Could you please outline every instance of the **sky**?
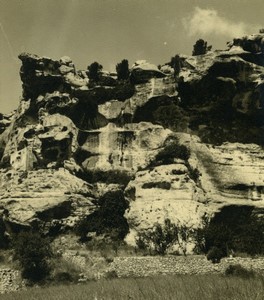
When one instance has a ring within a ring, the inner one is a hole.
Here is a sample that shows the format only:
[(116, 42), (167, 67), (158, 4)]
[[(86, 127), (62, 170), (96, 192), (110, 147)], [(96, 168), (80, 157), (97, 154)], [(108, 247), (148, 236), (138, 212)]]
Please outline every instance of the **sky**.
[(21, 63), (17, 57), (22, 52), (27, 52), (56, 59), (66, 55), (71, 57), (77, 69), (86, 69), (92, 62), (97, 61), (107, 70), (115, 70), (115, 65), (123, 59), (128, 59), (130, 66), (137, 60), (144, 59), (157, 65), (168, 62), (172, 56), (180, 53), (191, 55), (194, 42), (201, 37), (216, 49), (226, 49), (226, 43), (235, 37), (258, 32), (260, 28), (264, 28), (264, 0), (258, 0), (0, 0), (0, 112), (7, 113), (17, 108), (22, 93), (22, 89), (19, 74)]

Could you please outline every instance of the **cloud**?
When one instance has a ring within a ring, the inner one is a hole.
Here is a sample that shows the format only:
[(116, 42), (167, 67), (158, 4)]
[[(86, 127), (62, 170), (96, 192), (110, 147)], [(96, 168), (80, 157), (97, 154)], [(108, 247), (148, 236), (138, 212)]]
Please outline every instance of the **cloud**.
[(234, 22), (223, 17), (219, 15), (217, 11), (213, 9), (204, 9), (196, 7), (190, 16), (183, 19), (183, 24), (185, 29), (188, 33), (189, 36), (202, 35), (210, 35), (212, 34), (217, 35), (221, 35), (229, 37), (234, 37), (241, 36), (252, 33), (257, 32), (261, 26), (254, 25), (250, 25), (243, 22)]

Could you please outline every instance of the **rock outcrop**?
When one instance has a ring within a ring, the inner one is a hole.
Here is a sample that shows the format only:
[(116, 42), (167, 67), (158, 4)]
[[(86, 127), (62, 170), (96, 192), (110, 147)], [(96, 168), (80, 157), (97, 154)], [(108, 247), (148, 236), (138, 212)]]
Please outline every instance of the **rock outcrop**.
[(101, 72), (98, 82), (90, 82), (86, 72), (77, 70), (68, 56), (57, 60), (24, 53), (19, 56), (22, 62), (20, 74), (23, 85), (23, 97), (17, 110), (11, 116), (0, 116), (0, 195), (1, 219), (8, 233), (31, 227), (43, 228), (50, 234), (58, 234), (64, 230), (71, 230), (80, 220), (92, 216), (94, 225), (102, 210), (102, 197), (108, 193), (122, 192), (129, 206), (124, 216), (128, 222), (129, 230), (126, 240), (133, 244), (138, 232), (152, 228), (155, 223), (164, 223), (164, 219), (169, 218), (172, 222), (194, 228), (201, 226), (203, 216), (213, 214), (228, 206), (249, 206), (262, 215), (264, 206), (264, 151), (264, 108), (264, 65), (259, 54), (263, 52), (263, 34), (233, 40), (226, 51), (217, 51), (194, 57), (178, 56), (181, 63), (177, 72), (168, 64), (160, 68), (142, 61), (136, 63), (130, 71), (130, 81), (119, 81), (111, 73)]
[(263, 144), (263, 116), (264, 112), (263, 105), (263, 66), (248, 61), (242, 58), (245, 51), (241, 48), (233, 47), (228, 51), (222, 51), (210, 52), (204, 56), (184, 57), (190, 67), (183, 67), (179, 72), (178, 91), (181, 98), (181, 105), (186, 110), (191, 111), (189, 127), (197, 134), (201, 137), (203, 141), (215, 144), (220, 144), (226, 141), (235, 142)]
[(144, 60), (138, 60), (140, 61), (135, 62), (131, 69), (131, 75), (130, 75), (132, 79), (135, 83), (141, 83), (145, 82), (154, 77), (161, 78), (166, 76), (163, 72), (158, 69), (156, 65), (151, 64)]

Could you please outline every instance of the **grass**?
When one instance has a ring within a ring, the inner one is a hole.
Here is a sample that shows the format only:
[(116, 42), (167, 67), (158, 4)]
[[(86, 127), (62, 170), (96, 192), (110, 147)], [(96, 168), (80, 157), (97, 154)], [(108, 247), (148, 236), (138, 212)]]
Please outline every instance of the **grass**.
[(264, 281), (264, 277), (259, 277), (247, 279), (238, 277), (227, 277), (220, 275), (189, 275), (161, 276), (142, 278), (128, 278), (93, 281), (84, 284), (67, 285), (33, 288), (23, 291), (2, 295), (0, 299), (5, 300), (43, 300), (85, 299), (100, 300), (122, 300), (129, 299), (138, 300), (136, 299), (153, 300), (157, 299), (164, 300), (204, 300), (208, 299), (217, 300), (237, 299), (242, 300), (263, 300)]

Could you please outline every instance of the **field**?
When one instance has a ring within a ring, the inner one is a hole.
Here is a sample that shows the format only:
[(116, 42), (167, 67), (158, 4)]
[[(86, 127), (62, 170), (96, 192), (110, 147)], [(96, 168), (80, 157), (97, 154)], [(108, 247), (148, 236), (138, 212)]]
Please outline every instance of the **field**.
[(176, 276), (161, 276), (142, 278), (128, 278), (93, 281), (84, 284), (66, 285), (33, 288), (23, 291), (1, 295), (0, 300), (55, 300), (88, 299), (99, 300), (104, 299), (109, 300), (144, 299), (156, 300), (154, 299), (167, 300), (187, 300), (191, 299), (196, 300), (204, 300), (209, 299), (216, 300), (221, 299), (225, 300), (229, 299), (250, 300), (264, 300), (264, 277), (258, 277), (247, 279), (233, 276), (229, 277), (218, 275), (180, 275)]

